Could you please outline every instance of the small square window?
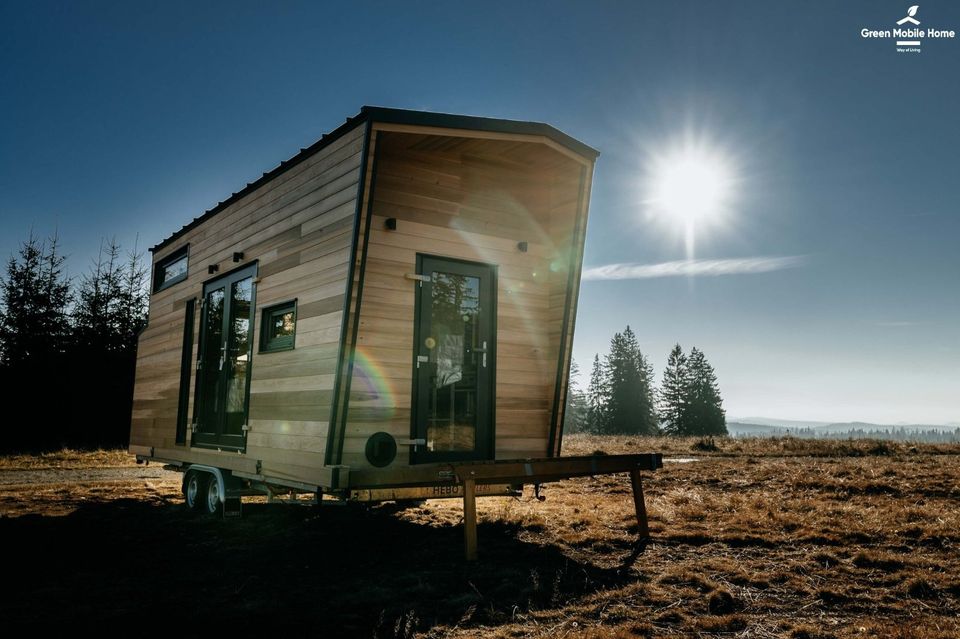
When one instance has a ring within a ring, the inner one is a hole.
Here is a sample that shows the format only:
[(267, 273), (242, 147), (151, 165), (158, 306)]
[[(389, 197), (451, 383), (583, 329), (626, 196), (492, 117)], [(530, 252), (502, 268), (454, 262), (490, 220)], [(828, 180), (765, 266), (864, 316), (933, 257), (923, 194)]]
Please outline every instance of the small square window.
[(153, 291), (155, 293), (160, 291), (186, 279), (188, 275), (188, 253), (189, 245), (185, 246), (157, 262), (154, 268)]
[(263, 310), (260, 337), (260, 352), (269, 352), (289, 350), (294, 348), (296, 324), (296, 300), (291, 301), (269, 307)]

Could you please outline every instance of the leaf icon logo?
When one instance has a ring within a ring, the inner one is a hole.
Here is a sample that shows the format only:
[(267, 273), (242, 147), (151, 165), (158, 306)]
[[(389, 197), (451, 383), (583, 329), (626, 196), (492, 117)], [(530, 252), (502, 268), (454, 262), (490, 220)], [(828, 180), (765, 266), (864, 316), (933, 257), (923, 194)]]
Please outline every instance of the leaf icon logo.
[(914, 6), (910, 6), (907, 13), (911, 17), (915, 16), (918, 10), (919, 6), (920, 5), (912, 5)]

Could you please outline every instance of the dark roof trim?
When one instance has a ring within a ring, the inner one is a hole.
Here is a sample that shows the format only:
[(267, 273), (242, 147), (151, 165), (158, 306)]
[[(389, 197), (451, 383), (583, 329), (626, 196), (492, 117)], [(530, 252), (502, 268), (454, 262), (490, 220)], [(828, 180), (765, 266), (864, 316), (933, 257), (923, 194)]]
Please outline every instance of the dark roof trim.
[(600, 155), (598, 151), (551, 126), (543, 123), (448, 114), (369, 106), (363, 106), (360, 116), (367, 115), (375, 122), (495, 132), (543, 136), (590, 160), (594, 160)]
[(269, 181), (318, 152), (360, 124), (368, 121), (398, 124), (543, 136), (590, 160), (594, 160), (599, 156), (599, 152), (549, 125), (541, 123), (418, 111), (381, 107), (364, 106), (358, 115), (347, 119), (345, 123), (310, 146), (303, 149), (296, 155), (274, 168), (184, 226), (149, 250), (153, 253), (167, 246), (186, 233)]

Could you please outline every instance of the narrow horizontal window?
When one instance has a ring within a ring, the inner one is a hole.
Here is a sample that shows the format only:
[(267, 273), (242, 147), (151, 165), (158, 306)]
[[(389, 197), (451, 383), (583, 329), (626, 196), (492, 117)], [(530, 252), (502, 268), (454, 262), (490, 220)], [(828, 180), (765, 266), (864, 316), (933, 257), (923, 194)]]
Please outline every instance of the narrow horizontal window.
[(260, 352), (270, 352), (294, 349), (296, 322), (296, 299), (269, 307), (263, 310), (261, 326), (260, 345)]
[(188, 252), (189, 244), (160, 260), (156, 264), (154, 268), (153, 291), (155, 293), (186, 279), (188, 274)]

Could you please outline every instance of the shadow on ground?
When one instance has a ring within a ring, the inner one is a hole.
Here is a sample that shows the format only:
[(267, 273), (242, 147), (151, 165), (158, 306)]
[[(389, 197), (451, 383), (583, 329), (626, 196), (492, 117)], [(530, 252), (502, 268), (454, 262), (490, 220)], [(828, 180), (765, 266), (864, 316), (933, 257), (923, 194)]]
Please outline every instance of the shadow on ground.
[[(507, 622), (518, 612), (561, 604), (572, 597), (625, 584), (638, 578), (628, 569), (603, 568), (575, 561), (555, 548), (521, 541), (516, 524), (486, 523), (480, 524), (481, 562), (469, 566), (462, 559), (462, 532), (460, 526), (417, 523), (398, 518), (390, 508), (316, 507), (257, 504), (246, 506), (241, 520), (217, 521), (191, 517), (180, 506), (121, 499), (107, 503), (90, 503), (63, 517), (32, 515), (0, 520), (0, 537), (5, 543), (5, 579), (11, 591), (0, 603), (0, 618), (12, 624), (101, 622), (109, 629), (116, 623), (183, 630), (211, 623), (269, 623), (273, 629), (303, 629), (320, 636), (401, 637), (439, 625), (468, 627)], [(624, 558), (624, 567), (631, 564), (636, 552)]]

